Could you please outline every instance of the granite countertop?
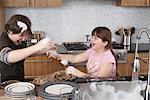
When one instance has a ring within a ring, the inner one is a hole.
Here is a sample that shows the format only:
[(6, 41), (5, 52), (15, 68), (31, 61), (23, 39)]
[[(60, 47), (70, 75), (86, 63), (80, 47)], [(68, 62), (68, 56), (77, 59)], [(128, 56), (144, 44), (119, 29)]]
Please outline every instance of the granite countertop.
[[(149, 52), (150, 46), (150, 44), (148, 43), (139, 43), (138, 48), (138, 52)], [(58, 49), (57, 50), (58, 53), (67, 54), (68, 53), (66, 49), (63, 45), (57, 45)], [(131, 47), (129, 51), (127, 52), (130, 53), (134, 53), (135, 51), (136, 43), (132, 43), (130, 47)], [(113, 49), (124, 49), (124, 46), (120, 44), (113, 44)]]
[[(139, 43), (138, 48), (138, 52), (149, 52), (150, 46), (150, 44), (148, 43)], [(136, 44), (134, 42), (132, 45), (131, 43), (131, 47), (130, 51), (127, 52), (131, 53), (134, 53), (135, 51)]]

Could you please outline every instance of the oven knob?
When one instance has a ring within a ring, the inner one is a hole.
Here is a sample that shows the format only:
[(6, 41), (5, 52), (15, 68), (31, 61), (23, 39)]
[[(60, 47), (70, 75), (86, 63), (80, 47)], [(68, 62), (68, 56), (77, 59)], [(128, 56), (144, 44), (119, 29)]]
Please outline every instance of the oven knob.
[(121, 54), (118, 54), (116, 55), (117, 59), (120, 59)]

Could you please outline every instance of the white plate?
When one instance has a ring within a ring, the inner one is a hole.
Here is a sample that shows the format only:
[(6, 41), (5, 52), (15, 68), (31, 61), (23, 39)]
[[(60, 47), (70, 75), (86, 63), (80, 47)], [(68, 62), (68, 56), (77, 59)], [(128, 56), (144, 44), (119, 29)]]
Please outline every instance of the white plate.
[(74, 88), (70, 85), (66, 84), (56, 84), (49, 86), (45, 88), (45, 92), (51, 94), (58, 95), (62, 94), (71, 93), (73, 89)]
[(12, 93), (23, 93), (31, 91), (35, 88), (35, 85), (31, 83), (27, 82), (19, 82), (17, 83), (13, 83), (8, 85), (3, 89), (7, 92)]

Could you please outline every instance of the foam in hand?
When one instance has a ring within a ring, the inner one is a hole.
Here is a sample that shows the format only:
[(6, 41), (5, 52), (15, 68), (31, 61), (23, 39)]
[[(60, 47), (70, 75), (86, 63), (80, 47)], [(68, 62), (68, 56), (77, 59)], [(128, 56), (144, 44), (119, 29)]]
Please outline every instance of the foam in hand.
[(72, 66), (67, 66), (69, 67), (65, 70), (66, 74), (72, 74), (73, 72), (74, 67)]
[(66, 59), (64, 59), (59, 62), (65, 66), (68, 65), (68, 60)]
[(49, 51), (51, 56), (54, 58), (58, 58), (58, 53), (56, 51), (52, 50)]
[(51, 40), (49, 37), (47, 37), (43, 39), (43, 42), (47, 43), (52, 41)]
[(91, 84), (90, 82), (90, 89), (92, 92), (96, 92), (97, 90), (96, 82), (92, 82)]

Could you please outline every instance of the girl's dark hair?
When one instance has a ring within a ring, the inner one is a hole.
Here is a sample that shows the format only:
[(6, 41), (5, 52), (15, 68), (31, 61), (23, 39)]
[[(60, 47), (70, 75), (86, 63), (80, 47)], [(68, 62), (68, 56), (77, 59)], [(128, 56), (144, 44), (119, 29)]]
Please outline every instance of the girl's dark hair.
[(22, 28), (21, 28), (17, 25), (17, 21), (20, 21), (26, 24), (27, 26), (27, 28), (26, 33), (27, 31), (30, 35), (32, 33), (30, 27), (31, 29), (31, 22), (27, 16), (16, 14), (18, 15), (13, 15), (8, 21), (5, 25), (5, 29), (7, 33), (9, 29), (11, 32), (12, 30), (13, 34), (17, 34), (21, 32)]
[(110, 49), (112, 53), (115, 58), (116, 62), (116, 67), (118, 63), (117, 60), (117, 59), (115, 55), (115, 54), (112, 49), (112, 41), (111, 43), (112, 34), (110, 30), (108, 28), (104, 27), (96, 27), (92, 32), (92, 36), (96, 36), (101, 39), (102, 39), (103, 42), (107, 41), (108, 43), (105, 48), (108, 49)]

